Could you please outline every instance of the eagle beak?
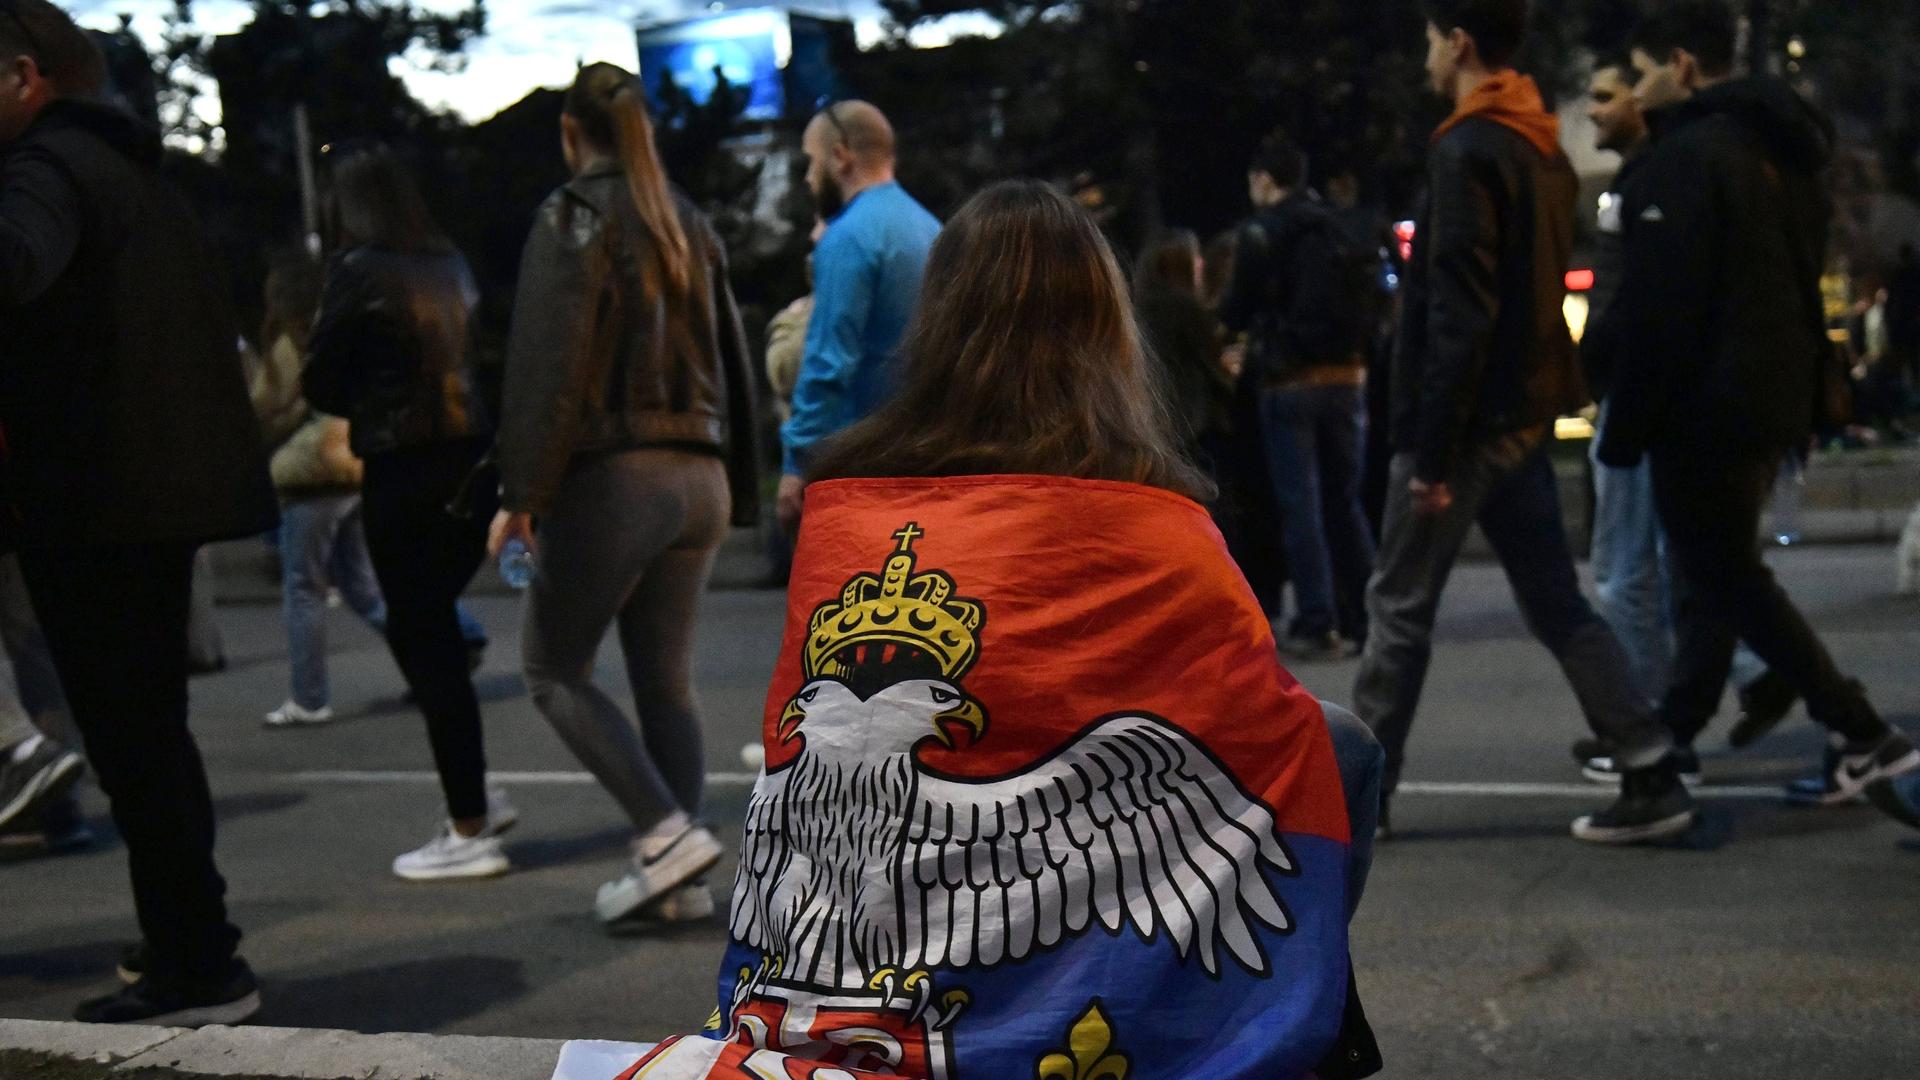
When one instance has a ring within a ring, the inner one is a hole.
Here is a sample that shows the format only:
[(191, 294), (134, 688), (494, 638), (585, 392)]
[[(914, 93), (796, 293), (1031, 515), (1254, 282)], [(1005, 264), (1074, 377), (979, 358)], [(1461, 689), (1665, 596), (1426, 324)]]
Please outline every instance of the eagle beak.
[(799, 728), (805, 717), (805, 710), (797, 697), (787, 704), (777, 724), (776, 731), (779, 742), (783, 743), (791, 741), (797, 737)]
[(933, 718), (935, 735), (943, 745), (949, 748), (955, 748), (955, 741), (948, 731), (948, 725), (955, 724), (967, 729), (969, 746), (980, 739), (987, 726), (987, 717), (983, 706), (973, 698), (963, 696), (959, 703), (948, 709), (936, 714)]

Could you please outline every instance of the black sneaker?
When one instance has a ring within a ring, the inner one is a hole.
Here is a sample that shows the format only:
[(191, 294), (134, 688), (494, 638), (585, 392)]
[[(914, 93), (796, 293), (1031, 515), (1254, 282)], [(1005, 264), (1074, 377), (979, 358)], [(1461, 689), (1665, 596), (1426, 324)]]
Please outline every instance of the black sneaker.
[(1896, 730), (1888, 730), (1885, 734), (1868, 743), (1849, 745), (1840, 751), (1837, 761), (1829, 773), (1835, 792), (1850, 797), (1861, 793), (1870, 785), (1920, 769), (1920, 755), (1906, 735)]
[(1817, 773), (1790, 781), (1784, 785), (1784, 798), (1787, 803), (1794, 806), (1817, 807), (1835, 806), (1859, 801), (1859, 794), (1849, 795), (1840, 791), (1833, 777), (1845, 744), (1845, 740), (1836, 736), (1829, 740), (1823, 752), (1821, 765)]
[(124, 1024), (188, 1027), (239, 1024), (254, 1015), (262, 1006), (257, 981), (245, 962), (236, 958), (226, 978), (204, 983), (160, 983), (147, 976), (111, 994), (82, 1003), (75, 1011), (75, 1020), (87, 1023)]
[(1300, 662), (1331, 662), (1349, 658), (1351, 654), (1336, 633), (1330, 631), (1323, 634), (1289, 634), (1278, 641), (1279, 653), (1287, 659)]
[(1652, 768), (1627, 770), (1622, 776), (1620, 797), (1609, 807), (1573, 821), (1571, 831), (1575, 838), (1595, 843), (1624, 844), (1662, 839), (1685, 832), (1693, 823), (1697, 813), (1693, 800), (1670, 759)]
[(42, 738), (34, 750), (21, 761), (15, 761), (9, 753), (0, 752), (0, 829), (62, 798), (80, 777), (84, 769), (84, 762), (80, 755), (66, 749), (49, 739)]
[(1777, 673), (1770, 670), (1738, 693), (1739, 713), (1729, 731), (1728, 742), (1732, 748), (1743, 748), (1763, 737), (1789, 715), (1798, 700), (1798, 693)]
[[(1582, 776), (1594, 783), (1612, 785), (1620, 783), (1621, 771), (1609, 748), (1598, 740), (1583, 740), (1576, 744), (1576, 751), (1584, 744), (1593, 748), (1602, 748), (1606, 751), (1583, 759)], [(1704, 780), (1698, 754), (1692, 747), (1675, 745), (1669, 752), (1668, 760), (1674, 765), (1683, 784), (1689, 787), (1699, 786)]]

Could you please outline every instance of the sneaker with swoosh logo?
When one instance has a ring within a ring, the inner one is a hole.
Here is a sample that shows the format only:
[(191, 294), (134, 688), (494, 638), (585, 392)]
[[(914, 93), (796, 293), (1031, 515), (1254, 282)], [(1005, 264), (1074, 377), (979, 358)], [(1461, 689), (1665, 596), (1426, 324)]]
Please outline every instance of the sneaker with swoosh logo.
[(1890, 730), (1870, 743), (1850, 744), (1839, 756), (1831, 774), (1834, 792), (1848, 797), (1859, 794), (1875, 783), (1891, 779), (1920, 769), (1920, 753), (1905, 734), (1896, 730)]

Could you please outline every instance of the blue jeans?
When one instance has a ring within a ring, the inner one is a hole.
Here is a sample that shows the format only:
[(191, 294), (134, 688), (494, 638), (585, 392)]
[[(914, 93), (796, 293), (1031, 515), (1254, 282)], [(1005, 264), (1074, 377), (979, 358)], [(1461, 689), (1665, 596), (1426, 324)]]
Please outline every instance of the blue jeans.
[(1360, 501), (1361, 457), (1365, 426), (1364, 395), (1361, 385), (1263, 387), (1259, 395), (1260, 418), (1297, 610), (1289, 632), (1297, 636), (1322, 636), (1337, 629), (1350, 639), (1363, 640), (1366, 633), (1364, 596), (1375, 553), (1373, 537)]
[(283, 505), (280, 546), (282, 556), (285, 615), (289, 636), (292, 700), (303, 709), (318, 709), (330, 703), (326, 658), (325, 617), (328, 587), (337, 587), (349, 607), (377, 630), (385, 630), (386, 610), (367, 550), (359, 494), (299, 498)]
[[(1650, 468), (1645, 461), (1631, 468), (1613, 468), (1593, 459), (1594, 502), (1590, 562), (1595, 584), (1595, 607), (1613, 630), (1628, 657), (1634, 683), (1653, 701), (1658, 701), (1669, 684), (1674, 651), (1674, 627), (1670, 573), (1668, 569), (1665, 538), (1654, 503)], [(1596, 435), (1590, 455), (1595, 454), (1600, 440)], [(1599, 424), (1606, 423), (1604, 409)]]

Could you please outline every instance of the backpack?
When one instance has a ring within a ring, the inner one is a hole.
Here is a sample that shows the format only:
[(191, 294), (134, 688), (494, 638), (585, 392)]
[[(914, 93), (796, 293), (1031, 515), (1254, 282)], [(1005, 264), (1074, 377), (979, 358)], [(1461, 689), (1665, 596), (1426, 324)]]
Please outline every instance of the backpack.
[(1325, 208), (1307, 202), (1286, 215), (1254, 221), (1243, 234), (1243, 243), (1255, 245), (1254, 257), (1267, 261), (1266, 296), (1249, 332), (1248, 367), (1268, 379), (1286, 379), (1312, 366), (1351, 363), (1356, 356), (1364, 358), (1377, 328), (1381, 291), (1379, 254), (1354, 241)]

